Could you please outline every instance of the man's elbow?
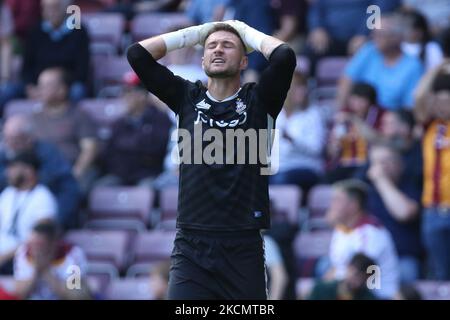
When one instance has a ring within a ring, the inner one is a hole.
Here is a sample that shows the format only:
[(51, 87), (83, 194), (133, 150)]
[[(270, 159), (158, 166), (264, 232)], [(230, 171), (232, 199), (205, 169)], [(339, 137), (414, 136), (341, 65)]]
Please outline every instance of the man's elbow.
[(284, 64), (286, 69), (292, 70), (292, 72), (294, 71), (297, 65), (297, 60), (296, 55), (294, 51), (289, 45), (285, 44), (284, 44), (279, 47), (280, 53), (279, 52), (280, 58), (280, 59), (283, 63)]

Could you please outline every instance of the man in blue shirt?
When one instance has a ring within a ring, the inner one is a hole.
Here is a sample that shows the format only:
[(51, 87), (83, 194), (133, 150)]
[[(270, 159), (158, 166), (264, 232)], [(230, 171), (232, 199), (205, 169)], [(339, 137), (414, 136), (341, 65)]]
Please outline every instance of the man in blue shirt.
[(373, 33), (374, 41), (368, 43), (358, 51), (348, 64), (339, 85), (338, 98), (338, 104), (343, 106), (353, 82), (365, 82), (370, 84), (376, 88), (378, 95), (378, 104), (387, 109), (394, 110), (402, 108), (412, 108), (413, 104), (413, 92), (417, 84), (423, 73), (423, 67), (419, 59), (402, 53), (401, 48), (401, 43), (403, 36), (403, 24), (401, 18), (396, 15), (383, 16), (381, 23), (382, 29), (375, 29)]

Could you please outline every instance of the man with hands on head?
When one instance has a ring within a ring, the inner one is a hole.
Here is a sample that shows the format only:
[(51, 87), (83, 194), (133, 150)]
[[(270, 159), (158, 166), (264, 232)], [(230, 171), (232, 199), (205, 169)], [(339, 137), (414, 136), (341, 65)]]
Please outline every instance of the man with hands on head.
[[(296, 64), (295, 52), (282, 41), (262, 33), (239, 21), (226, 21), (218, 23), (208, 23), (153, 37), (132, 45), (127, 52), (129, 62), (147, 89), (170, 107), (177, 115), (179, 129), (188, 130), (193, 141), (194, 128), (200, 126), (202, 134), (209, 129), (219, 130), (225, 136), (225, 130), (254, 129), (259, 138), (261, 129), (269, 131), (275, 128), (275, 120), (283, 105)], [(267, 299), (266, 290), (263, 241), (259, 230), (270, 227), (268, 187), (268, 176), (261, 174), (262, 163), (252, 164), (207, 163), (195, 164), (182, 160), (180, 166), (180, 176), (177, 227), (178, 231), (172, 256), (169, 285), (169, 299)], [(193, 83), (175, 75), (156, 61), (170, 51), (199, 44), (204, 46), (202, 66), (208, 77), (208, 83), (206, 87), (200, 82)], [(253, 50), (260, 51), (269, 62), (269, 66), (263, 72), (258, 83), (248, 83), (241, 86), (241, 71), (246, 69), (248, 62), (246, 53)], [(234, 144), (231, 151), (224, 143), (215, 141), (226, 155), (232, 151), (235, 157), (241, 146)], [(266, 141), (256, 146), (256, 151), (271, 150), (271, 137), (267, 135)]]

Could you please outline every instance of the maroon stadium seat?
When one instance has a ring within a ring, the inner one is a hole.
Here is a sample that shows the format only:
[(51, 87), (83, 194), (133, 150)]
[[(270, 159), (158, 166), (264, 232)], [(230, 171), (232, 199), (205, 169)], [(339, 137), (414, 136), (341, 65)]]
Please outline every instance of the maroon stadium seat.
[(131, 34), (134, 41), (139, 41), (149, 37), (157, 35), (183, 27), (186, 27), (190, 22), (184, 13), (143, 13), (138, 15), (131, 21)]
[(111, 282), (106, 290), (105, 298), (109, 300), (149, 300), (153, 298), (153, 296), (150, 285), (150, 280), (146, 277), (142, 277), (140, 278), (132, 278), (116, 279)]
[(125, 19), (121, 13), (84, 13), (82, 16), (82, 22), (87, 29), (91, 40), (91, 52), (96, 53), (118, 54), (117, 53), (120, 46), (125, 25)]
[(415, 286), (421, 295), (424, 300), (450, 300), (450, 282), (428, 281), (417, 281)]
[(134, 248), (133, 252), (134, 256), (133, 263), (149, 263), (153, 262), (162, 261), (169, 259), (173, 248), (173, 244), (175, 237), (175, 232), (156, 230), (152, 231), (138, 234), (134, 243)]
[(17, 114), (31, 115), (32, 114), (38, 112), (42, 110), (42, 104), (39, 102), (34, 100), (24, 99), (16, 99), (11, 101), (10, 101), (6, 104), (5, 109), (4, 116), (7, 118)]
[(91, 119), (97, 124), (97, 136), (102, 140), (106, 140), (110, 137), (111, 133), (111, 128), (114, 122), (116, 121), (121, 117), (125, 115), (126, 111), (126, 107), (123, 100), (119, 99), (86, 99), (79, 102), (79, 107), (88, 114)]
[(128, 259), (129, 247), (130, 241), (128, 233), (124, 231), (116, 231), (78, 230), (68, 231), (65, 238), (68, 242), (76, 245), (83, 249), (87, 257), (89, 262), (95, 262), (111, 264), (119, 270), (123, 270), (126, 266)]
[(345, 67), (349, 59), (345, 57), (326, 57), (321, 59), (320, 59), (317, 65), (317, 70), (316, 74), (317, 82), (317, 86), (333, 85), (337, 84), (338, 80), (342, 75)]
[(270, 185), (269, 190), (269, 194), (273, 210), (272, 214), (274, 220), (285, 220), (294, 225), (297, 225), (299, 222), (299, 213), (301, 201), (302, 193), (301, 189), (297, 186), (293, 185)]
[(160, 204), (161, 212), (160, 221), (172, 220), (176, 218), (177, 214), (178, 196), (178, 189), (177, 185), (172, 187), (168, 187), (161, 190), (160, 197)]
[(97, 187), (92, 190), (89, 196), (89, 221), (94, 221), (99, 219), (103, 220), (107, 219), (111, 222), (118, 221), (119, 223), (124, 222), (125, 224), (130, 223), (134, 220), (145, 228), (150, 217), (150, 213), (153, 206), (154, 196), (154, 192), (145, 187), (131, 186), (133, 187), (118, 186), (116, 187)]
[(320, 258), (328, 254), (332, 233), (332, 231), (325, 231), (304, 232), (300, 232), (294, 241), (294, 251), (296, 258), (298, 270), (298, 276), (303, 277), (315, 277), (314, 273), (317, 262)]
[(309, 214), (307, 223), (309, 227), (329, 227), (325, 219), (325, 215), (331, 203), (332, 189), (331, 185), (316, 185), (309, 192), (307, 205)]
[(128, 62), (125, 56), (99, 56), (97, 55), (93, 57), (92, 61), (94, 77), (94, 84), (96, 92), (99, 92), (107, 87), (116, 86), (121, 86), (123, 83), (123, 79), (125, 74), (132, 71), (131, 67)]

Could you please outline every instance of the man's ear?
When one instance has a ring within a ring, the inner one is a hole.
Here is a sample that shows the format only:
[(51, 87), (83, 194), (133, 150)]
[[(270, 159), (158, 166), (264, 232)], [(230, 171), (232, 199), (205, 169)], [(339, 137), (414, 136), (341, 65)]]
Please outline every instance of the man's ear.
[(204, 61), (204, 56), (202, 56), (202, 60), (201, 65), (203, 70), (205, 70)]
[(240, 66), (240, 70), (242, 71), (247, 69), (248, 65), (248, 56), (245, 55), (241, 60)]

